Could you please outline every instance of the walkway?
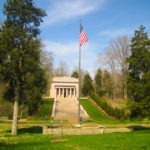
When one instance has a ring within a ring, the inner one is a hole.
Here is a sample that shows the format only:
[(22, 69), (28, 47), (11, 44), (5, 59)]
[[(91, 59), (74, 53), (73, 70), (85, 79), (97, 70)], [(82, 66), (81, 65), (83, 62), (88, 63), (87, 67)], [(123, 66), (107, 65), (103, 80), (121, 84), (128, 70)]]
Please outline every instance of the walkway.
[[(71, 122), (78, 122), (78, 105), (77, 101), (69, 99), (58, 99), (56, 102), (55, 115), (54, 119), (57, 120), (67, 120)], [(83, 118), (83, 119), (87, 118), (87, 117), (81, 109), (80, 113)]]

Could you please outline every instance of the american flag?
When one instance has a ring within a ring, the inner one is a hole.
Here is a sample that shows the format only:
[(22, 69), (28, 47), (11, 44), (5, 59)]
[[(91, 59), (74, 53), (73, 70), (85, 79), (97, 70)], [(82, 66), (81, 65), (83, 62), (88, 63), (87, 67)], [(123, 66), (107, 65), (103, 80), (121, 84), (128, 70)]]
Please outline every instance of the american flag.
[(85, 32), (84, 31), (82, 25), (80, 23), (80, 46), (81, 46), (87, 42), (88, 40), (88, 39)]

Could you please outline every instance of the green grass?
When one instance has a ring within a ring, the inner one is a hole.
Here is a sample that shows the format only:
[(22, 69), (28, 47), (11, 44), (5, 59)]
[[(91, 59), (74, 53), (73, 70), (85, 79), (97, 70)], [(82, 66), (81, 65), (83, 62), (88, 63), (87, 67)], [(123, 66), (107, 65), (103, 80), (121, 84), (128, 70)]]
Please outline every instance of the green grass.
[[(149, 150), (150, 148), (150, 130), (136, 131), (125, 133), (114, 133), (99, 135), (82, 135), (78, 136), (76, 135), (72, 136), (56, 137), (48, 135), (43, 135), (39, 132), (41, 132), (41, 128), (39, 127), (34, 127), (26, 128), (19, 129), (19, 134), (16, 136), (11, 136), (7, 128), (5, 127), (2, 129), (1, 127), (0, 132), (1, 132), (0, 137), (0, 150), (25, 150), (23, 149), (30, 150)], [(51, 141), (54, 140), (63, 139), (61, 138), (69, 140), (65, 142), (52, 143)]]
[(80, 102), (83, 107), (87, 112), (92, 120), (92, 121), (100, 123), (106, 123), (104, 124), (111, 123), (113, 124), (120, 123), (119, 121), (114, 119), (107, 116), (101, 111), (93, 104), (91, 102), (89, 99), (81, 99)]
[(43, 103), (39, 109), (38, 113), (30, 119), (33, 120), (45, 120), (46, 118), (45, 119), (46, 115), (48, 120), (51, 115), (53, 104), (53, 102), (54, 100), (50, 98), (45, 98), (43, 101)]
[[(150, 150), (150, 128), (146, 128), (139, 125), (131, 126), (132, 128), (138, 130), (126, 133), (114, 133), (99, 135), (81, 135), (64, 136), (60, 136), (42, 135), (42, 129), (41, 124), (45, 121), (41, 121), (43, 120), (45, 115), (48, 115), (52, 108), (53, 100), (51, 99), (46, 99), (43, 104), (39, 110), (39, 113), (33, 118), (38, 120), (33, 120), (25, 122), (19, 122), (18, 136), (11, 136), (10, 132), (11, 124), (1, 122), (0, 125), (0, 150), (25, 150), (23, 149), (30, 150), (128, 150), (132, 149), (139, 150)], [(111, 125), (112, 124), (116, 124), (121, 123), (118, 121), (108, 117), (102, 113), (99, 109), (88, 100), (83, 99), (80, 101), (82, 105), (86, 110), (91, 117), (93, 121), (94, 122), (107, 124)], [(53, 143), (50, 141), (54, 140), (58, 140), (61, 139), (65, 139), (69, 140), (65, 142), (59, 142)], [(32, 124), (36, 123), (37, 125), (36, 126), (32, 125)], [(140, 130), (143, 129), (145, 130)]]
[(128, 119), (124, 120), (119, 120), (112, 118), (114, 117), (109, 117), (107, 116), (101, 111), (92, 103), (91, 102), (89, 99), (81, 99), (80, 102), (83, 107), (87, 112), (89, 115), (91, 120), (89, 120), (96, 123), (107, 124), (125, 124), (123, 125), (130, 124), (150, 124), (150, 120), (146, 119), (140, 120), (132, 120)]

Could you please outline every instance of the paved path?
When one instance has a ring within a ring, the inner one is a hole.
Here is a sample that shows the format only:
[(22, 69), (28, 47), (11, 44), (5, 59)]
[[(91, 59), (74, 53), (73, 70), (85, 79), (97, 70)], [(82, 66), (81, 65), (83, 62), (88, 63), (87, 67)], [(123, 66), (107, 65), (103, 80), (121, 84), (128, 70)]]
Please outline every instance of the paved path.
[[(55, 115), (54, 119), (57, 120), (67, 120), (73, 122), (78, 122), (78, 105), (77, 101), (69, 99), (58, 99), (56, 102)], [(80, 113), (83, 118), (84, 119), (88, 117), (82, 112), (84, 111), (80, 111)]]

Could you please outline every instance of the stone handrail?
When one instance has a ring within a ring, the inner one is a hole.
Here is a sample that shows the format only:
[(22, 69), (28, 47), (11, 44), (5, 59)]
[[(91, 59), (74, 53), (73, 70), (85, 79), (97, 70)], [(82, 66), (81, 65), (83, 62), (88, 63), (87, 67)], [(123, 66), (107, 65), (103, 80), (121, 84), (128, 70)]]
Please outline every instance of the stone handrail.
[(55, 114), (56, 102), (57, 101), (55, 97), (54, 99), (53, 107), (52, 111), (52, 113), (51, 117), (55, 117)]
[[(82, 110), (86, 117), (90, 117), (89, 116), (82, 106), (81, 104), (80, 106), (81, 111)], [(77, 103), (78, 104), (79, 103), (76, 97), (75, 100)]]

